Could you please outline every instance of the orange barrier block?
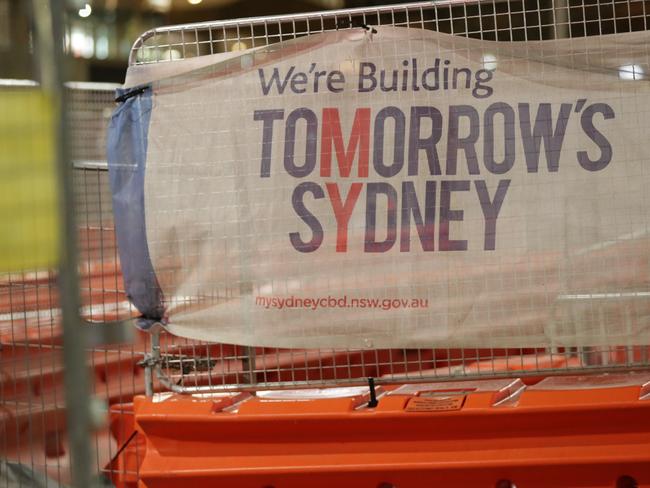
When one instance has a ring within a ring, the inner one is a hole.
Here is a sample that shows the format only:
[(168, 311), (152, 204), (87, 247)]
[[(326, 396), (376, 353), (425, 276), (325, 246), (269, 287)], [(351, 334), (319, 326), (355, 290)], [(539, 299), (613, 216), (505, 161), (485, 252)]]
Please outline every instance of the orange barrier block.
[(404, 488), (428, 486), (558, 488), (650, 487), (650, 373), (590, 377), (566, 377), (560, 380), (545, 380), (530, 388), (520, 380), (465, 381), (378, 388), (378, 406), (368, 407), (369, 393), (368, 387), (266, 392), (251, 396), (246, 394), (184, 397), (169, 394), (152, 401), (139, 397), (135, 401), (136, 428), (146, 440), (146, 451), (140, 470), (140, 487), (154, 488), (197, 486), (270, 487), (340, 487)]
[(144, 457), (145, 441), (142, 435), (135, 430), (133, 403), (124, 403), (111, 406), (109, 414), (110, 420), (109, 426), (110, 432), (119, 447), (113, 457), (104, 470), (116, 488), (137, 488), (139, 467)]

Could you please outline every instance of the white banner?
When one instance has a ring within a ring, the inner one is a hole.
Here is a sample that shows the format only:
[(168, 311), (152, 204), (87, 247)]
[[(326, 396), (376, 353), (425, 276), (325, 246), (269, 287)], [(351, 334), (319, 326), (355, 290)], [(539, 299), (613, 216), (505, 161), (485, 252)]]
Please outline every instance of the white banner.
[(541, 42), (503, 43), (469, 39), (422, 30), (382, 27), (373, 35), (360, 29), (321, 34), (247, 52), (187, 72), (178, 62), (179, 74), (153, 81), (144, 178), (146, 243), (161, 294), (168, 328), (176, 335), (221, 342), (286, 347), (504, 347), (650, 344), (650, 211), (648, 149), (650, 105), (648, 33)]

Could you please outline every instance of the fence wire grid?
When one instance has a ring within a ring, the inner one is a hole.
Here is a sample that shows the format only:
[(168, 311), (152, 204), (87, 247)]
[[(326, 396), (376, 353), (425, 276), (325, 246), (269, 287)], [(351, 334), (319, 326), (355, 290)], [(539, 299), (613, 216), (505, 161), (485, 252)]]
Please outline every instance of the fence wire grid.
[[(3, 461), (0, 467), (0, 487), (31, 486), (42, 475), (39, 486), (69, 485), (71, 478), (70, 454), (66, 431), (62, 332), (55, 270), (35, 269), (34, 270), (0, 274), (0, 454)], [(114, 106), (115, 84), (70, 83), (67, 87), (69, 124), (72, 137), (70, 151), (74, 166), (74, 185), (77, 201), (80, 287), (83, 297), (82, 315), (90, 321), (99, 322), (128, 318), (134, 314), (124, 294), (116, 250), (105, 154), (105, 137), (109, 118)], [(104, 410), (110, 409), (110, 423), (94, 434), (95, 471), (109, 477), (115, 469), (112, 462), (120, 446), (115, 439), (128, 430), (124, 423), (132, 413), (128, 405), (135, 394), (144, 393), (143, 371), (137, 364), (149, 349), (148, 338), (142, 334), (134, 344), (96, 347), (88, 350), (87, 359), (91, 374), (94, 395)], [(36, 90), (36, 83), (22, 80), (0, 80), (0, 90)], [(136, 476), (136, 472), (120, 474)]]
[[(167, 389), (182, 392), (333, 385), (362, 383), (366, 377), (376, 377), (378, 382), (441, 380), (503, 376), (535, 376), (576, 372), (645, 368), (649, 366), (648, 347), (587, 347), (548, 350), (531, 348), (505, 349), (311, 350), (288, 350), (269, 348), (252, 348), (180, 340), (163, 332), (158, 359), (158, 376)], [(279, 43), (307, 35), (362, 26), (398, 26), (436, 31), (485, 40), (510, 42), (594, 36), (647, 30), (650, 20), (650, 1), (546, 0), (472, 1), (460, 0), (444, 0), (436, 2), (417, 3), (210, 22), (164, 27), (145, 32), (133, 45), (129, 65), (136, 66), (174, 62), (180, 60)]]
[[(93, 371), (94, 394), (110, 407), (110, 424), (95, 436), (97, 472), (109, 476), (118, 472), (124, 477), (137, 480), (137, 471), (113, 464), (121, 445), (127, 442), (133, 415), (128, 405), (134, 396), (145, 392), (144, 371), (138, 364), (146, 357), (155, 359), (156, 373), (153, 391), (204, 392), (225, 390), (293, 388), (363, 383), (368, 376), (381, 382), (437, 381), (523, 375), (533, 380), (546, 375), (650, 368), (650, 348), (631, 346), (560, 349), (468, 349), (304, 350), (248, 347), (188, 340), (162, 332), (152, 338), (142, 332), (133, 344), (89, 349), (88, 365)], [(165, 27), (144, 33), (134, 44), (130, 59), (131, 66), (160, 63), (277, 43), (311, 34), (366, 25), (394, 25), (504, 42), (577, 37), (649, 30), (650, 1), (547, 0), (469, 1), (447, 0), (443, 1), (321, 12), (290, 16), (273, 16)], [(61, 483), (69, 483), (69, 458), (66, 446), (62, 379), (61, 338), (55, 272), (50, 269), (0, 275), (0, 451), (7, 462), (23, 464)], [(69, 86), (69, 116), (79, 230), (80, 270), (84, 318), (98, 322), (128, 318), (138, 314), (128, 302), (123, 287), (116, 247), (104, 147), (107, 121), (114, 107), (114, 85), (73, 84)], [(0, 87), (22, 85), (29, 90), (30, 83), (6, 81)], [(0, 474), (0, 486), (9, 486), (9, 477)]]
[(525, 41), (592, 36), (647, 30), (650, 12), (649, 2), (642, 0), (497, 0), (480, 1), (459, 0), (442, 0), (434, 2), (422, 2), (301, 14), (261, 17), (170, 26), (147, 31), (136, 40), (130, 55), (130, 66), (178, 60), (278, 43), (303, 36), (364, 25), (373, 26), (396, 26), (432, 30), (450, 34), (491, 41)]

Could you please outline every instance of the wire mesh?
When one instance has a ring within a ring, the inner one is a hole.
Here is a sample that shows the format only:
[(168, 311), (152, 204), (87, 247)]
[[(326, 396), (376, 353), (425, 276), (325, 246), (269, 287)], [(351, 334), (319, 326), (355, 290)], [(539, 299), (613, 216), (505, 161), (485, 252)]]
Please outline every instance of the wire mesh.
[[(301, 350), (244, 347), (184, 340), (164, 333), (161, 348), (160, 377), (167, 388), (187, 392), (219, 389), (270, 388), (357, 383), (374, 376), (380, 382), (438, 380), (492, 377), (501, 375), (538, 376), (584, 371), (645, 368), (649, 366), (649, 347), (587, 347), (564, 349), (499, 349)], [(364, 25), (377, 26), (388, 25), (431, 30), (485, 40), (509, 42), (592, 36), (647, 30), (650, 12), (650, 1), (548, 0), (495, 0), (487, 1), (443, 0), (435, 3), (419, 3), (321, 12), (298, 15), (262, 17), (164, 27), (145, 32), (134, 44), (130, 59), (131, 66), (168, 62), (278, 43), (302, 36)], [(576, 298), (559, 296), (560, 301)]]
[(75, 166), (88, 168), (106, 170), (106, 142), (107, 124), (114, 107), (115, 90), (119, 85), (107, 83), (71, 82), (67, 84), (69, 97), (68, 102), (69, 125), (72, 136), (70, 143), (70, 149)]
[(134, 44), (130, 58), (131, 65), (165, 62), (273, 44), (307, 35), (339, 29), (357, 27), (362, 24), (376, 26), (397, 26), (433, 30), (450, 34), (485, 40), (502, 41), (525, 41), (611, 34), (647, 30), (650, 5), (646, 0), (496, 0), (481, 1), (460, 0), (444, 0), (436, 2), (423, 2), (365, 8), (326, 11), (306, 14), (262, 17), (171, 26), (154, 29), (143, 34)]
[[(43, 486), (53, 482), (68, 484), (71, 478), (69, 448), (65, 426), (65, 408), (63, 383), (62, 332), (55, 270), (36, 269), (28, 271), (0, 274), (0, 452), (8, 464), (0, 472), (0, 486), (13, 486), (11, 470), (26, 467), (46, 477)], [(105, 156), (105, 136), (109, 118), (114, 106), (114, 84), (69, 84), (68, 88), (72, 159), (75, 166), (74, 179), (79, 229), (78, 238), (80, 254), (79, 271), (83, 301), (82, 315), (89, 320), (99, 322), (128, 318), (134, 314), (124, 294), (115, 243), (110, 194)], [(88, 351), (88, 366), (91, 371), (94, 396), (110, 410), (110, 423), (94, 435), (95, 472), (109, 476), (136, 477), (138, 472), (114, 461), (119, 448), (132, 431), (132, 410), (129, 405), (135, 394), (144, 393), (143, 372), (137, 364), (144, 356), (149, 347), (147, 336), (141, 335), (134, 344), (96, 347)], [(37, 85), (30, 81), (0, 80), (0, 90), (30, 90)], [(133, 444), (134, 455), (138, 455), (141, 446)]]
[[(161, 332), (157, 389), (188, 392), (357, 384), (372, 376), (379, 382), (401, 382), (526, 375), (531, 381), (543, 375), (649, 368), (649, 347), (630, 346), (547, 350), (537, 349), (315, 349), (307, 350), (247, 347), (188, 340)], [(131, 65), (159, 63), (276, 43), (310, 34), (362, 25), (392, 25), (427, 29), (488, 40), (517, 41), (598, 35), (647, 30), (650, 1), (512, 0), (479, 2), (448, 1), (391, 6), (205, 23), (161, 28), (145, 33), (136, 41), (131, 56)], [(65, 435), (60, 326), (55, 272), (45, 269), (0, 275), (0, 450), (4, 459), (22, 463), (64, 484), (70, 477)], [(135, 315), (124, 292), (117, 254), (104, 150), (107, 119), (113, 108), (113, 85), (70, 84), (70, 121), (78, 210), (81, 284), (85, 318), (101, 322)], [(135, 394), (144, 392), (144, 375), (138, 364), (151, 348), (149, 336), (141, 334), (133, 345), (97, 347), (89, 351), (88, 363), (93, 373), (93, 393), (110, 405), (112, 437), (105, 428), (95, 436), (96, 471), (125, 480), (137, 480), (137, 467), (144, 451), (142, 445), (132, 437), (133, 413), (129, 403)], [(0, 82), (0, 89), (9, 85), (29, 88), (33, 82)]]

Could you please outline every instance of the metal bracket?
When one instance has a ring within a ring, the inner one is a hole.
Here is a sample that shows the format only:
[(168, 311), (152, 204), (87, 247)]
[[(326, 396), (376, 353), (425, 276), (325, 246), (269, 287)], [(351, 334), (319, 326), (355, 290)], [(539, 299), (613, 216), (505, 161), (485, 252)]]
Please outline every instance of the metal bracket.
[(155, 358), (151, 353), (147, 353), (142, 360), (137, 363), (137, 366), (144, 368), (153, 368), (160, 364), (161, 364), (162, 360), (159, 358)]

